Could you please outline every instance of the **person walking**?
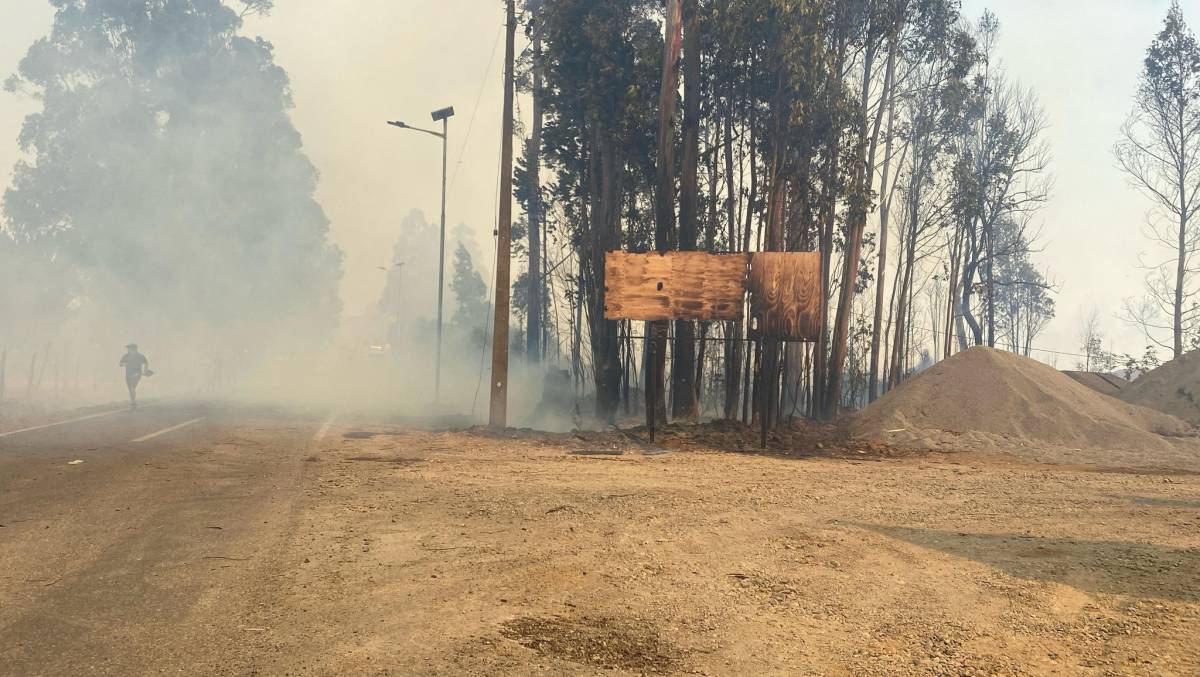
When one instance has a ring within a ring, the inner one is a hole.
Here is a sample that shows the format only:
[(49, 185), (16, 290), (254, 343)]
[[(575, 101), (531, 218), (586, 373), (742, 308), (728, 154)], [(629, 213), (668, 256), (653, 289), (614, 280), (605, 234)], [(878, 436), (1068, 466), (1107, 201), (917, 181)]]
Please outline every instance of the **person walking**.
[(131, 343), (126, 346), (128, 352), (120, 358), (119, 366), (125, 367), (126, 383), (129, 391), (130, 403), (131, 408), (137, 408), (136, 391), (137, 387), (143, 375), (148, 376), (152, 375), (147, 358), (139, 352), (136, 344)]

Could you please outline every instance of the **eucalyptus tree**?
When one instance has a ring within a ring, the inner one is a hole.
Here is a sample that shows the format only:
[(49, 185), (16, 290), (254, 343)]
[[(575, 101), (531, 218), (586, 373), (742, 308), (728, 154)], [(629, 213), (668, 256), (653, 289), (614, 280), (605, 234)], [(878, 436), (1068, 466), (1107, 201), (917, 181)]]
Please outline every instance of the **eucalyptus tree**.
[(1002, 219), (996, 228), (997, 244), (996, 278), (994, 286), (998, 342), (1009, 351), (1030, 357), (1033, 342), (1055, 316), (1056, 304), (1053, 295), (1054, 287), (1043, 272), (1036, 267), (1030, 255), (1033, 250), (1026, 229), (1012, 219)]
[[(328, 242), (328, 220), (313, 196), (318, 176), (289, 117), (292, 101), (287, 73), (275, 63), (270, 43), (241, 35), (242, 14), (215, 0), (162, 0), (152, 3), (116, 3), (97, 0), (56, 0), (52, 31), (32, 45), (6, 88), (35, 97), (42, 109), (26, 118), (18, 142), (29, 159), (18, 162), (3, 204), (4, 215), (18, 242), (41, 242), (74, 271), (76, 292), (88, 301), (161, 336), (193, 339), (202, 344), (274, 345), (330, 336), (339, 312), (340, 251)], [(241, 13), (269, 10), (269, 1), (243, 4)]]
[[(1170, 331), (1170, 346), (1176, 358), (1183, 352), (1185, 327), (1184, 308), (1197, 291), (1189, 284), (1194, 269), (1190, 261), (1200, 245), (1200, 231), (1194, 218), (1200, 207), (1200, 48), (1193, 33), (1186, 24), (1179, 3), (1175, 0), (1168, 11), (1163, 27), (1151, 44), (1144, 60), (1133, 111), (1121, 130), (1121, 138), (1115, 146), (1115, 157), (1132, 184), (1153, 201), (1154, 211), (1148, 225), (1148, 235), (1157, 243), (1173, 253), (1168, 261), (1151, 266), (1146, 280), (1147, 299), (1139, 311), (1127, 305), (1127, 315), (1145, 331), (1148, 338), (1161, 346), (1167, 343), (1156, 338), (1159, 328)], [(1170, 316), (1169, 325), (1162, 325), (1158, 318), (1164, 315)]]
[[(916, 56), (917, 61), (907, 76), (907, 86), (899, 96), (900, 130), (904, 151), (896, 188), (901, 217), (897, 225), (897, 257), (891, 304), (892, 350), (885, 381), (888, 387), (895, 386), (902, 374), (901, 363), (912, 328), (908, 326), (914, 292), (914, 281), (920, 261), (939, 247), (945, 231), (953, 227), (953, 190), (946, 177), (953, 162), (952, 144), (964, 131), (967, 121), (967, 76), (973, 64), (973, 40), (962, 31), (955, 31), (945, 45), (934, 53)], [(883, 289), (882, 274), (876, 284)], [(881, 228), (889, 221), (881, 216)], [(882, 322), (877, 324), (879, 334), (883, 329)], [(883, 337), (873, 337), (874, 343)]]
[(471, 255), (464, 244), (460, 241), (455, 250), (450, 287), (455, 304), (450, 325), (457, 333), (458, 338), (476, 347), (485, 345), (488, 341), (487, 320), (490, 310), (487, 285), (475, 267)]
[(859, 3), (843, 3), (855, 9), (849, 20), (854, 30), (852, 43), (859, 52), (857, 112), (850, 136), (853, 151), (849, 164), (849, 181), (845, 195), (846, 211), (842, 236), (844, 247), (830, 347), (828, 372), (821, 409), (824, 416), (833, 416), (843, 392), (843, 374), (849, 346), (853, 308), (861, 266), (864, 238), (868, 215), (874, 211), (877, 196), (873, 188), (879, 166), (878, 149), (884, 122), (898, 87), (897, 64), (902, 59), (935, 58), (949, 40), (958, 16), (958, 4), (953, 0), (863, 0)]
[(604, 319), (604, 253), (629, 244), (645, 246), (639, 204), (649, 185), (645, 180), (648, 167), (653, 167), (653, 136), (655, 109), (650, 103), (658, 88), (661, 63), (662, 37), (651, 0), (620, 0), (598, 3), (587, 0), (547, 0), (540, 9), (544, 109), (543, 156), (556, 172), (551, 193), (560, 204), (564, 225), (571, 229), (571, 240), (579, 260), (576, 297), (587, 325), (593, 375), (596, 386), (596, 417), (609, 422), (615, 418), (622, 375), (618, 323)]
[[(680, 168), (679, 202), (679, 250), (696, 250), (699, 238), (700, 202), (698, 177), (701, 98), (706, 94), (701, 85), (701, 41), (698, 0), (681, 0), (680, 15), (682, 38), (684, 94), (682, 139), (683, 145)], [(678, 418), (694, 419), (698, 417), (698, 393), (696, 389), (696, 324), (688, 319), (675, 322), (676, 339), (674, 348), (672, 414)]]
[(990, 13), (985, 13), (978, 24), (976, 35), (979, 57), (974, 73), (968, 115), (971, 123), (958, 142), (953, 177), (955, 184), (955, 211), (961, 231), (962, 245), (958, 252), (957, 308), (955, 314), (960, 350), (971, 344), (995, 346), (996, 340), (995, 306), (989, 301), (995, 298), (995, 227), (1005, 218), (1024, 224), (1049, 200), (1052, 183), (1049, 173), (1050, 151), (1045, 139), (1046, 117), (1035, 93), (1013, 81), (994, 63), (993, 54), (999, 34), (999, 20)]
[(520, 88), (529, 92), (532, 102), (532, 118), (529, 137), (526, 141), (514, 180), (515, 196), (526, 212), (527, 254), (528, 269), (513, 298), (520, 294), (526, 320), (526, 336), (525, 357), (528, 364), (538, 364), (541, 360), (546, 336), (545, 327), (547, 295), (544, 271), (545, 259), (544, 210), (541, 175), (542, 132), (544, 124), (542, 31), (540, 9), (545, 0), (525, 0), (522, 10), (526, 23), (526, 33), (530, 43), (527, 65), (520, 79)]
[[(823, 311), (829, 326), (815, 347), (796, 349), (746, 343), (743, 324), (724, 324), (724, 414), (749, 420), (781, 394), (773, 361), (783, 359), (785, 405), (817, 415), (831, 415), (841, 402), (858, 401), (891, 361), (885, 353), (888, 333), (912, 341), (912, 300), (927, 269), (948, 268), (947, 283), (936, 302), (965, 293), (965, 312), (949, 313), (951, 319), (988, 311), (996, 294), (994, 224), (1003, 217), (1023, 223), (1047, 192), (1041, 112), (1030, 93), (1004, 81), (960, 27), (958, 0), (617, 0), (601, 3), (578, 0), (545, 0), (538, 9), (545, 117), (541, 157), (556, 179), (547, 184), (547, 227), (566, 231), (579, 262), (569, 297), (583, 302), (599, 413), (610, 420), (621, 379), (629, 387), (633, 344), (618, 341), (617, 324), (603, 321), (603, 252), (620, 246), (634, 250), (716, 248), (728, 251), (817, 250), (821, 255)], [(694, 323), (676, 323), (672, 400), (676, 417), (693, 417), (705, 360), (692, 354)], [(655, 384), (657, 413), (664, 414), (666, 386), (653, 362), (666, 358), (666, 341), (658, 337), (642, 345), (643, 383)], [(683, 78), (682, 126), (677, 125), (680, 71)], [(867, 227), (875, 214), (883, 231), (878, 238)], [(895, 266), (891, 302), (883, 289)], [(864, 293), (875, 283), (876, 308)], [(893, 229), (901, 243), (887, 241)]]
[[(974, 42), (968, 33), (957, 25), (957, 6), (947, 3), (931, 5), (932, 18), (907, 24), (901, 36), (901, 58), (892, 95), (888, 101), (885, 147), (879, 183), (878, 203), (879, 240), (868, 380), (868, 398), (873, 399), (879, 395), (880, 372), (888, 358), (881, 359), (886, 340), (885, 311), (891, 311), (898, 297), (905, 305), (911, 298), (912, 286), (902, 281), (911, 279), (915, 251), (904, 244), (914, 245), (921, 239), (917, 231), (928, 225), (919, 217), (922, 212), (938, 211), (924, 206), (926, 191), (939, 188), (949, 145), (965, 121), (966, 79), (975, 60)], [(899, 247), (891, 299), (886, 298), (887, 264), (889, 260), (891, 220), (897, 197), (908, 220), (898, 224)], [(903, 321), (907, 314), (902, 312), (897, 315)], [(905, 336), (909, 333), (901, 330), (896, 335)]]

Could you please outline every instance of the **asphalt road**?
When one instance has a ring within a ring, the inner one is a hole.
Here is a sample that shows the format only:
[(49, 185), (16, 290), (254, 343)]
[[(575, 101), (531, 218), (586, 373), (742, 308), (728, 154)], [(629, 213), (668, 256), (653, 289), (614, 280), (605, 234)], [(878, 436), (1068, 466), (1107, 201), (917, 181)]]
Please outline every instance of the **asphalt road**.
[(253, 621), (270, 602), (269, 589), (294, 526), (307, 475), (315, 465), (304, 461), (325, 430), (329, 412), (273, 409), (198, 402), (151, 402), (136, 410), (113, 408), (76, 413), (82, 419), (21, 431), (0, 429), (0, 675), (163, 674), (255, 674), (256, 657), (270, 651)]

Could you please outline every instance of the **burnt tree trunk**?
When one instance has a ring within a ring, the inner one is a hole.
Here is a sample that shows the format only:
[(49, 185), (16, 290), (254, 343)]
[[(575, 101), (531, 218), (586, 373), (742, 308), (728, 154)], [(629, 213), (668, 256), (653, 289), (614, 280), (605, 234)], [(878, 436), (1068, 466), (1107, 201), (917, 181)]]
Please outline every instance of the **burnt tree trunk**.
[[(697, 0), (682, 0), (683, 62), (684, 93), (683, 146), (680, 180), (679, 250), (690, 251), (697, 249), (698, 238), (698, 175), (699, 153), (699, 114), (701, 91), (699, 75), (700, 63), (700, 42), (698, 28)], [(672, 416), (693, 421), (698, 415), (695, 385), (696, 331), (695, 322), (688, 320), (676, 320), (672, 382)]]
[[(828, 381), (823, 413), (826, 418), (832, 418), (836, 412), (842, 389), (845, 364), (849, 345), (850, 319), (867, 215), (870, 186), (873, 181), (875, 155), (883, 117), (883, 105), (876, 113), (873, 127), (868, 130), (869, 114), (869, 84), (871, 79), (875, 55), (873, 46), (868, 46), (864, 60), (859, 119), (862, 135), (857, 148), (852, 180), (854, 188), (849, 205), (840, 293), (832, 339)], [(886, 76), (881, 101), (885, 103), (890, 96), (894, 76), (897, 45), (893, 36), (888, 55)]]
[[(886, 269), (891, 199), (887, 198), (881, 201), (880, 216), (880, 228), (876, 282), (875, 305), (871, 338), (868, 392), (868, 401), (874, 401), (879, 395), (880, 346), (884, 330), (882, 323), (883, 316), (884, 284)], [(893, 139), (895, 100), (892, 96), (888, 108), (888, 118), (880, 192), (881, 196), (887, 194)]]
[(542, 356), (544, 297), (544, 281), (542, 277), (542, 213), (540, 173), (540, 156), (544, 113), (542, 103), (541, 32), (535, 17), (533, 26), (532, 117), (531, 134), (527, 145), (526, 154), (529, 175), (528, 228), (528, 243), (529, 247), (528, 266), (526, 360), (531, 365), (539, 364)]
[[(742, 322), (726, 322), (725, 353), (725, 372), (726, 376), (725, 391), (724, 418), (732, 420), (737, 417), (740, 386), (742, 352)], [(732, 120), (733, 116), (733, 94), (731, 85), (727, 94), (727, 108), (725, 112), (723, 145), (724, 149), (725, 179), (726, 197), (725, 202), (728, 233), (728, 247), (731, 252), (739, 250), (738, 226), (735, 205), (736, 196), (734, 183), (733, 132)]]
[(962, 228), (956, 228), (951, 244), (950, 265), (945, 321), (946, 322), (943, 346), (943, 359), (949, 358), (953, 353), (953, 342), (959, 284), (959, 270), (961, 263), (963, 236)]
[(597, 125), (597, 130), (599, 152), (596, 211), (592, 216), (593, 235), (592, 262), (594, 285), (590, 296), (589, 317), (591, 321), (593, 367), (596, 389), (596, 414), (598, 419), (607, 423), (615, 423), (619, 397), (619, 388), (622, 370), (619, 352), (619, 334), (617, 321), (604, 318), (604, 260), (606, 252), (619, 248), (621, 231), (617, 172), (621, 164), (617, 142), (606, 133), (603, 125)]
[[(655, 248), (664, 253), (670, 249), (675, 233), (674, 129), (678, 89), (679, 62), (682, 50), (681, 0), (667, 0), (663, 63), (659, 102), (659, 117), (656, 190), (655, 199)], [(647, 377), (648, 389), (654, 395), (647, 399), (647, 422), (666, 419), (665, 377), (667, 321), (655, 321), (646, 323), (653, 357)]]

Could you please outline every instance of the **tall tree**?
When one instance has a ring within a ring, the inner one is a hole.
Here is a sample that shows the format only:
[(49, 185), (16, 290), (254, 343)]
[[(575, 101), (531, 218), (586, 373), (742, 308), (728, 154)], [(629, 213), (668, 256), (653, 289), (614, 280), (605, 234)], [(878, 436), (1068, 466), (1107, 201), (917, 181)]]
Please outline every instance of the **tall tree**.
[[(845, 247), (836, 314), (832, 333), (828, 380), (824, 404), (826, 418), (834, 415), (842, 392), (843, 378), (850, 337), (851, 314), (855, 295), (867, 216), (870, 211), (875, 168), (875, 158), (882, 125), (895, 84), (895, 68), (899, 46), (899, 34), (906, 14), (907, 0), (892, 0), (879, 7), (873, 2), (866, 3), (866, 13), (861, 77), (855, 153), (851, 169), (851, 189), (844, 232)], [(879, 102), (872, 115), (871, 88), (880, 49), (886, 49), (886, 66)]]
[[(931, 59), (920, 57), (907, 76), (909, 88), (900, 99), (899, 106), (904, 122), (903, 138), (905, 153), (898, 193), (901, 219), (898, 224), (895, 281), (892, 287), (893, 321), (889, 321), (892, 327), (892, 351), (884, 383), (890, 388), (902, 379), (904, 358), (909, 353), (907, 341), (910, 334), (915, 281), (920, 263), (942, 239), (945, 231), (953, 228), (953, 185), (945, 178), (954, 158), (950, 152), (953, 142), (962, 135), (969, 119), (966, 115), (965, 79), (973, 63), (974, 40), (959, 30)], [(882, 275), (877, 284), (883, 286)]]
[[(33, 44), (6, 88), (32, 94), (43, 107), (26, 118), (18, 143), (30, 159), (18, 163), (2, 208), (13, 233), (21, 241), (41, 241), (78, 273), (79, 293), (114, 317), (130, 318), (139, 330), (196, 342), (197, 346), (295, 346), (298, 340), (330, 336), (339, 310), (340, 251), (328, 242), (328, 220), (313, 196), (318, 174), (305, 155), (287, 111), (293, 106), (287, 73), (275, 64), (270, 43), (240, 35), (242, 16), (228, 5), (212, 0), (158, 0), (152, 3), (116, 3), (97, 0), (57, 0), (52, 32)], [(244, 5), (244, 11), (263, 11), (270, 3)]]
[[(699, 196), (698, 173), (701, 86), (700, 82), (701, 46), (697, 0), (682, 0), (683, 62), (684, 89), (683, 148), (680, 177), (679, 250), (695, 250), (698, 244)], [(696, 367), (695, 322), (680, 319), (675, 324), (674, 360), (673, 365), (672, 414), (678, 418), (694, 419), (699, 415), (695, 381)]]
[(598, 3), (587, 0), (551, 0), (541, 7), (543, 51), (543, 91), (546, 114), (543, 155), (555, 168), (556, 178), (550, 190), (559, 213), (552, 216), (577, 256), (577, 271), (569, 281), (578, 314), (572, 339), (582, 345), (585, 333), (591, 350), (591, 368), (596, 390), (596, 417), (603, 422), (615, 420), (622, 374), (618, 322), (604, 319), (604, 253), (625, 246), (646, 248), (653, 233), (643, 202), (654, 186), (654, 109), (647, 94), (658, 89), (661, 72), (662, 32), (651, 11), (655, 0), (620, 0)]
[[(891, 171), (892, 150), (894, 139), (896, 96), (889, 98), (887, 106), (887, 128), (885, 134), (884, 162), (880, 182), (880, 193), (881, 197), (879, 222), (878, 255), (876, 273), (876, 289), (871, 337), (868, 379), (868, 401), (873, 401), (879, 394), (879, 376), (880, 354), (884, 330), (883, 317), (885, 294), (885, 279), (888, 249), (889, 225), (894, 194), (897, 183), (893, 183), (890, 191), (888, 182)], [(904, 165), (904, 158), (901, 158), (899, 164)], [(904, 149), (906, 153), (909, 147), (905, 145)]]
[(487, 296), (487, 287), (482, 277), (475, 267), (471, 256), (464, 244), (460, 242), (455, 250), (450, 287), (455, 302), (455, 306), (450, 325), (456, 329), (460, 338), (464, 338), (477, 346), (484, 345), (488, 339), (486, 325), (487, 315), (490, 310), (490, 306)]
[(1123, 127), (1115, 151), (1117, 162), (1133, 184), (1153, 201), (1157, 218), (1151, 218), (1148, 229), (1151, 237), (1174, 252), (1171, 273), (1156, 266), (1147, 279), (1149, 301), (1145, 306), (1149, 312), (1131, 313), (1152, 340), (1157, 323), (1154, 317), (1160, 313), (1170, 315), (1171, 348), (1177, 358), (1184, 350), (1184, 305), (1195, 292), (1189, 286), (1190, 260), (1200, 242), (1200, 232), (1193, 218), (1200, 207), (1200, 47), (1185, 21), (1177, 0), (1169, 8), (1163, 27), (1147, 51), (1132, 113)]
[(528, 174), (525, 204), (527, 217), (528, 243), (528, 272), (525, 286), (526, 316), (526, 359), (529, 364), (538, 364), (541, 358), (543, 331), (545, 289), (542, 273), (543, 208), (541, 190), (541, 153), (544, 112), (542, 97), (542, 50), (541, 27), (538, 20), (538, 13), (542, 0), (526, 0), (525, 8), (528, 18), (528, 32), (532, 45), (532, 80), (531, 84), (532, 114), (531, 132), (525, 147), (525, 170)]
[(1005, 348), (1014, 353), (1030, 356), (1033, 342), (1055, 316), (1055, 302), (1052, 285), (1030, 259), (1031, 247), (1024, 228), (1012, 219), (1004, 219), (997, 225), (995, 299), (998, 339)]
[(965, 348), (969, 334), (972, 344), (994, 346), (996, 338), (994, 305), (990, 302), (995, 298), (995, 229), (1002, 219), (1011, 218), (1022, 224), (1047, 201), (1052, 184), (1048, 171), (1050, 153), (1043, 136), (1046, 126), (1045, 114), (1034, 92), (1011, 81), (993, 62), (992, 55), (999, 33), (999, 20), (989, 12), (981, 18), (977, 32), (979, 53), (968, 117), (969, 122), (958, 144), (957, 161), (953, 174), (955, 183), (955, 211), (961, 222), (963, 240), (960, 254), (959, 305), (956, 315), (960, 348)]
[[(658, 103), (658, 142), (655, 199), (655, 218), (654, 243), (656, 251), (665, 252), (670, 249), (676, 236), (675, 191), (675, 122), (677, 110), (679, 66), (682, 49), (682, 0), (667, 0), (664, 33), (662, 69)], [(664, 420), (666, 416), (665, 398), (666, 322), (655, 321), (647, 323), (648, 334), (651, 344), (646, 409), (648, 419)]]

